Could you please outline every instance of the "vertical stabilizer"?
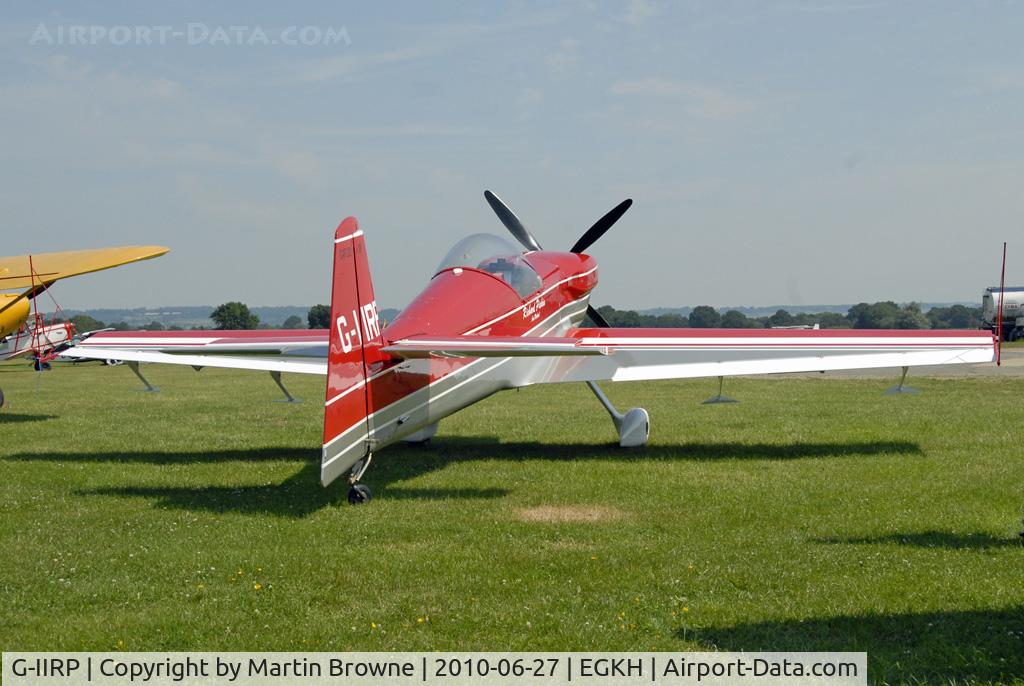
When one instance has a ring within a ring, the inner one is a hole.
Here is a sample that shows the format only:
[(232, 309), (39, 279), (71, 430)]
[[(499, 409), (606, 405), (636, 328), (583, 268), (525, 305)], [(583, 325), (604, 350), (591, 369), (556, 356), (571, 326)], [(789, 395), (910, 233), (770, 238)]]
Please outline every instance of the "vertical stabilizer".
[(368, 421), (367, 369), (364, 345), (380, 340), (380, 328), (363, 235), (354, 216), (341, 222), (335, 233), (330, 330), (321, 471), (321, 483), (326, 486), (369, 454)]

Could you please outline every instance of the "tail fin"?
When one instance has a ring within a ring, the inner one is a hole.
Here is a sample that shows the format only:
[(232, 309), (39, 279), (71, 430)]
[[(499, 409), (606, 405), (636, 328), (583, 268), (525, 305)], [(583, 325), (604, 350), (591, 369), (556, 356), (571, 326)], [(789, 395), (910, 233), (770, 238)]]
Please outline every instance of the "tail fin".
[(341, 222), (335, 233), (331, 315), (321, 471), (321, 483), (326, 486), (368, 454), (369, 410), (367, 387), (368, 374), (365, 345), (380, 341), (380, 326), (363, 235), (354, 216)]

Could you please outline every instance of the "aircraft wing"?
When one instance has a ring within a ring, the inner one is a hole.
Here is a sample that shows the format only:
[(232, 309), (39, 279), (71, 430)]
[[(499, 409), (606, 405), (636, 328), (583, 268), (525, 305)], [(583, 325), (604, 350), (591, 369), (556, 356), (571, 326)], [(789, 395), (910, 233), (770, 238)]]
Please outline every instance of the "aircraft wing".
[(0, 290), (29, 289), (24, 295), (31, 297), (35, 295), (35, 291), (60, 279), (106, 269), (138, 261), (155, 258), (168, 252), (168, 248), (160, 246), (124, 246), (109, 248), (34, 254), (20, 256), (0, 257)]
[(990, 362), (994, 360), (995, 340), (988, 331), (916, 330), (764, 330), (582, 328), (570, 330), (563, 341), (571, 341), (580, 349), (598, 349), (606, 353), (598, 356), (565, 357), (534, 368), (517, 385), (535, 383), (608, 380), (625, 381), (741, 375)]
[(564, 337), (418, 336), (396, 341), (382, 348), (384, 353), (403, 358), (525, 358), (517, 364), (502, 366), (499, 374), (510, 387), (540, 383), (607, 380), (624, 381), (856, 369), (989, 362), (994, 360), (994, 338), (988, 331), (880, 330), (770, 330), (591, 328), (569, 330)]
[(61, 353), (62, 357), (101, 360), (113, 359), (125, 361), (185, 365), (195, 367), (215, 367), (327, 375), (327, 330), (280, 330), (214, 331), (123, 332), (105, 331), (94, 334)]
[[(994, 359), (994, 336), (985, 331), (641, 329), (624, 328), (570, 329), (564, 337), (420, 336), (394, 341), (380, 351), (404, 359), (445, 358), (522, 358), (521, 364), (504, 367), (501, 374), (511, 387), (542, 383), (609, 380), (625, 381), (989, 362)], [(70, 358), (130, 361), (318, 374), (326, 374), (328, 331), (258, 331), (99, 332), (61, 354)]]

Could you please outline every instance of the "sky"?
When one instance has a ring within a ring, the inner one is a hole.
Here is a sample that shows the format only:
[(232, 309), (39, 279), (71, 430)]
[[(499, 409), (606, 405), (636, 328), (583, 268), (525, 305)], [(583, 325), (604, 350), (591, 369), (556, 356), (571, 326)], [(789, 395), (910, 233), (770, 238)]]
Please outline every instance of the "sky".
[(0, 16), (0, 255), (129, 244), (166, 244), (172, 251), (160, 259), (60, 283), (53, 294), (64, 308), (137, 307), (241, 301), (257, 306), (328, 302), (333, 229), (352, 214), (364, 229), (379, 306), (402, 307), (424, 286), (450, 245), (469, 232), (505, 233), (481, 195), (490, 188), (507, 202), (547, 249), (568, 248), (602, 214), (628, 196), (633, 208), (590, 251), (601, 267), (593, 302), (624, 308), (915, 301), (979, 301), (982, 289), (997, 282), (1002, 241), (1009, 241), (1008, 283), (1024, 283), (1024, 2), (743, 1), (491, 3), (47, 3), (6, 4)]

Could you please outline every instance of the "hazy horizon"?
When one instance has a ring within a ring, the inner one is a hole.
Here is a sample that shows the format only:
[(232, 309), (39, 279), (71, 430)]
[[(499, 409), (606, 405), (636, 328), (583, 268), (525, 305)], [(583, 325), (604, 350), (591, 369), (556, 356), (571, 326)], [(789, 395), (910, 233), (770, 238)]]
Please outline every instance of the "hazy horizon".
[[(708, 305), (723, 312), (733, 309), (741, 311), (748, 310), (766, 310), (778, 308), (794, 311), (818, 308), (822, 311), (843, 311), (859, 303), (809, 304), (805, 305), (789, 304), (743, 305), (716, 305), (708, 303), (691, 303), (678, 305), (641, 307), (611, 306), (618, 310), (630, 310), (640, 312), (649, 312), (662, 310), (671, 311), (689, 309), (703, 305)], [(209, 308), (213, 311), (220, 303), (215, 304), (181, 304), (152, 306), (144, 305), (126, 307), (96, 306), (74, 307), (62, 307), (64, 311), (73, 312), (123, 311), (142, 310), (147, 313), (158, 314), (188, 308)], [(966, 300), (933, 302), (908, 301), (892, 301), (901, 306), (915, 302), (926, 308), (957, 305), (957, 304), (981, 307), (980, 297), (977, 302)], [(314, 305), (327, 303), (298, 304), (294, 303), (274, 305), (247, 302), (243, 303), (252, 310), (267, 309), (308, 309)], [(399, 306), (387, 303), (378, 303), (380, 311), (404, 309), (405, 305)], [(598, 308), (609, 303), (599, 303)]]

